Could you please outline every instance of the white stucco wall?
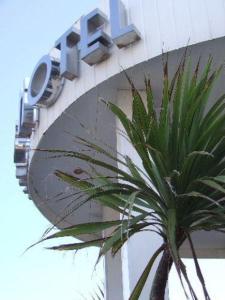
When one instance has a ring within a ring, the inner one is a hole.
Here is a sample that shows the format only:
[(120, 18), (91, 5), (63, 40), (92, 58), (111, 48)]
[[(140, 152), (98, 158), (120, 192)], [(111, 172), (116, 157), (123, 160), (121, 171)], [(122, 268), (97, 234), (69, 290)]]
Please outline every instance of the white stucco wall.
[[(43, 134), (62, 112), (81, 96), (90, 90), (111, 77), (121, 72), (121, 68), (126, 69), (134, 66), (141, 62), (146, 61), (159, 55), (163, 52), (171, 51), (179, 48), (220, 37), (225, 36), (225, 4), (224, 0), (157, 0), (123, 0), (127, 10), (129, 22), (135, 24), (141, 34), (141, 40), (134, 44), (123, 49), (119, 49), (114, 45), (111, 50), (111, 54), (110, 58), (103, 62), (93, 66), (89, 66), (85, 63), (81, 61), (80, 77), (72, 81), (66, 80), (65, 86), (57, 102), (52, 107), (40, 109), (40, 122), (38, 127), (32, 137), (32, 145), (35, 149)], [(108, 0), (101, 0), (99, 7), (109, 17), (109, 9)], [(105, 29), (110, 35), (110, 26), (107, 24)]]
[[(80, 77), (72, 81), (66, 80), (65, 85), (61, 94), (55, 104), (50, 107), (40, 109), (40, 118), (39, 125), (34, 132), (31, 139), (31, 148), (37, 148), (45, 135), (53, 140), (55, 137), (55, 131), (59, 133), (57, 137), (60, 145), (60, 137), (63, 133), (64, 128), (62, 124), (65, 120), (62, 116), (62, 121), (57, 123), (57, 119), (61, 116), (66, 114), (74, 116), (76, 107), (74, 103), (78, 102), (79, 110), (83, 112), (82, 117), (85, 116), (87, 102), (82, 106), (81, 99), (87, 99), (89, 90), (95, 89), (97, 97), (100, 84), (105, 85), (105, 89), (112, 88), (111, 81), (108, 87), (109, 79), (120, 74), (122, 69), (134, 68), (130, 71), (135, 73), (136, 65), (150, 60), (158, 56), (164, 52), (175, 50), (186, 46), (191, 45), (225, 36), (225, 0), (123, 0), (128, 12), (128, 20), (136, 25), (141, 34), (141, 40), (134, 44), (123, 49), (119, 49), (114, 45), (111, 50), (111, 56), (105, 61), (91, 67), (81, 61)], [(160, 241), (156, 236), (144, 234), (130, 240), (119, 255), (119, 257), (114, 260), (109, 256), (106, 259), (106, 273), (108, 277), (107, 287), (108, 289), (107, 300), (127, 300), (130, 293), (143, 269), (145, 264)], [(129, 115), (130, 111), (129, 101), (130, 97), (128, 92), (125, 88), (124, 90), (119, 90), (117, 96), (118, 102), (125, 110)], [(135, 161), (136, 159), (133, 151), (128, 143), (122, 140), (121, 136), (117, 135), (117, 150), (123, 153), (129, 154)], [(107, 0), (101, 0), (99, 8), (109, 16), (109, 6)], [(149, 291), (152, 277), (150, 279), (140, 299), (143, 300), (148, 299)], [(121, 291), (117, 290), (118, 294), (112, 294), (115, 287), (115, 276), (117, 276), (116, 286), (119, 290), (123, 285), (123, 299), (117, 297), (121, 297)], [(36, 166), (34, 161), (31, 167), (30, 174), (34, 174)], [(110, 34), (109, 24), (107, 24), (105, 29)], [(87, 118), (91, 117), (91, 112), (87, 112)], [(30, 184), (31, 186), (33, 178), (29, 177)], [(31, 196), (35, 198), (34, 192)], [(141, 249), (141, 256), (138, 255)], [(41, 205), (45, 205), (44, 200)], [(52, 212), (54, 218), (55, 211)], [(109, 216), (107, 212), (104, 216)], [(33, 159), (31, 155), (31, 164)], [(111, 267), (114, 262), (114, 268)], [(117, 124), (119, 128), (121, 124)]]
[[(138, 280), (145, 268), (150, 259), (152, 254), (161, 246), (162, 242), (161, 238), (155, 234), (150, 232), (142, 232), (141, 234), (137, 234), (132, 237), (129, 240), (122, 249), (121, 255), (122, 259), (123, 292), (123, 300), (128, 300), (130, 295)], [(142, 164), (140, 160), (135, 151), (129, 142), (120, 133), (123, 129), (122, 125), (117, 119), (117, 149), (118, 153), (121, 153), (129, 156), (136, 165), (142, 168)], [(131, 102), (132, 98), (130, 90), (119, 90), (117, 96), (117, 103), (130, 118), (131, 116)], [(149, 299), (149, 295), (152, 282), (157, 266), (159, 258), (154, 265), (151, 273), (139, 299), (144, 300)], [(139, 92), (145, 100), (145, 93), (141, 91)], [(168, 290), (166, 295), (165, 300), (168, 299)], [(124, 168), (121, 165), (120, 168)], [(111, 298), (106, 300), (112, 300)]]

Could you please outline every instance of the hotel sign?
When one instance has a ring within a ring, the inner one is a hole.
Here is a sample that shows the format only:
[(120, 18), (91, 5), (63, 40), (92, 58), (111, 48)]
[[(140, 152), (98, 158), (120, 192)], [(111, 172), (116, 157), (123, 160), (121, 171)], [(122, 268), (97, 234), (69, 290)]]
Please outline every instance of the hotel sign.
[[(45, 55), (40, 59), (35, 68), (29, 82), (25, 80), (20, 96), (19, 122), (16, 128), (15, 142), (14, 161), (16, 165), (16, 176), (19, 180), (20, 185), (25, 187), (23, 192), (28, 193), (27, 184), (27, 175), (29, 159), (30, 137), (38, 122), (39, 107), (48, 107), (54, 104), (58, 98), (64, 85), (65, 80), (71, 81), (80, 76), (79, 70), (81, 61), (91, 66), (99, 63), (107, 59), (111, 55), (110, 49), (114, 43), (119, 48), (125, 47), (140, 39), (140, 35), (134, 24), (128, 24), (126, 10), (121, 0), (109, 0), (110, 10), (110, 14), (109, 19), (101, 10), (96, 9), (80, 19), (80, 32), (73, 26), (66, 31), (55, 43), (54, 48), (59, 54), (59, 59), (50, 55)], [(108, 23), (110, 26), (110, 36), (104, 30)]]
[[(52, 105), (57, 99), (63, 87), (64, 79), (73, 80), (79, 76), (79, 67), (81, 60), (91, 66), (99, 63), (106, 59), (110, 56), (110, 48), (114, 43), (118, 48), (122, 48), (140, 39), (140, 35), (134, 24), (127, 24), (127, 15), (123, 3), (119, 0), (109, 0), (110, 10), (110, 15), (109, 19), (102, 11), (97, 8), (87, 15), (82, 17), (80, 23), (80, 32), (73, 26), (66, 31), (55, 43), (54, 47), (60, 51), (60, 59), (53, 58), (49, 54), (42, 57), (36, 66), (32, 75), (28, 89), (28, 101), (31, 106), (42, 106), (46, 107)], [(111, 35), (109, 36), (104, 30), (104, 26), (110, 22)]]

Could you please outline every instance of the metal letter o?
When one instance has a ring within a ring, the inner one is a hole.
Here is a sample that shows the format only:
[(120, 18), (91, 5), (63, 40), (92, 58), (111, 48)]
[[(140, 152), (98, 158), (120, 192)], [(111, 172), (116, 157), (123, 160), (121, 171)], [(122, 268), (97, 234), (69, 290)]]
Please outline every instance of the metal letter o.
[(34, 105), (44, 107), (54, 104), (58, 97), (62, 89), (64, 83), (64, 79), (60, 75), (60, 67), (59, 69), (60, 63), (55, 58), (48, 56), (50, 55), (45, 55), (40, 59), (35, 68), (31, 77), (30, 83), (28, 89), (28, 100), (30, 105), (34, 106)]

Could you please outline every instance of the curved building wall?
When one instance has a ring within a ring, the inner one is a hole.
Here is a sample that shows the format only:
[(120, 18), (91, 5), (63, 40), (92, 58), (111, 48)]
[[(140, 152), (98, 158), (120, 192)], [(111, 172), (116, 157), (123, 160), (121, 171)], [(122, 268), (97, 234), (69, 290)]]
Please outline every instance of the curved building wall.
[[(136, 26), (141, 35), (141, 39), (137, 42), (127, 47), (120, 49), (114, 44), (110, 50), (111, 54), (109, 58), (99, 64), (89, 66), (85, 62), (81, 62), (80, 67), (80, 76), (72, 81), (66, 80), (65, 85), (61, 94), (54, 105), (48, 108), (44, 108), (40, 110), (40, 118), (39, 125), (32, 138), (32, 145), (36, 148), (43, 134), (56, 119), (77, 99), (101, 83), (120, 73), (122, 69), (126, 69), (134, 66), (142, 62), (147, 61), (163, 53), (205, 41), (215, 39), (225, 35), (225, 18), (225, 4), (223, 0), (217, 0), (213, 1), (207, 0), (170, 0), (166, 1), (162, 0), (122, 0), (127, 9), (128, 20)], [(100, 8), (109, 17), (109, 4), (108, 0), (100, 1)], [(110, 24), (105, 24), (105, 30), (110, 36)]]
[[(48, 107), (43, 107), (39, 108), (39, 121), (31, 137), (31, 148), (34, 149), (39, 147), (62, 148), (66, 146), (69, 147), (68, 140), (65, 141), (65, 130), (68, 130), (68, 126), (61, 125), (73, 122), (74, 120), (77, 130), (71, 130), (75, 134), (85, 134), (80, 131), (78, 122), (86, 122), (87, 128), (94, 127), (96, 108), (94, 104), (95, 99), (106, 96), (107, 100), (112, 99), (116, 100), (116, 94), (118, 89), (127, 89), (128, 85), (122, 74), (122, 69), (130, 69), (130, 75), (135, 77), (138, 87), (142, 89), (143, 83), (143, 73), (147, 74), (152, 71), (148, 67), (153, 58), (158, 57), (162, 52), (173, 51), (184, 47), (190, 45), (198, 44), (202, 42), (216, 39), (225, 35), (225, 26), (220, 26), (225, 23), (225, 6), (224, 1), (220, 0), (213, 1), (203, 0), (196, 1), (182, 0), (171, 0), (167, 1), (159, 0), (123, 0), (126, 10), (128, 24), (134, 24), (140, 34), (140, 40), (120, 49), (114, 43), (109, 49), (109, 57), (100, 63), (91, 66), (81, 60), (79, 63), (79, 76), (72, 80), (65, 80), (61, 93), (54, 104)], [(38, 153), (31, 151), (30, 154), (30, 163), (28, 180), (31, 196), (40, 208), (40, 201), (32, 186), (35, 181), (35, 175), (37, 167)], [(111, 32), (109, 0), (100, 1), (99, 9), (105, 14), (107, 20), (103, 27), (104, 31), (110, 36)], [(43, 171), (39, 161), (38, 166), (41, 175), (37, 178), (36, 182), (41, 176), (51, 181), (51, 170), (46, 168), (46, 164), (42, 163)], [(53, 216), (63, 209), (63, 203), (58, 212), (50, 206), (47, 208), (48, 212), (47, 216), (52, 222), (56, 222), (57, 217)], [(60, 52), (54, 47), (50, 52), (53, 57), (60, 59)], [(39, 187), (35, 187), (35, 191), (40, 189), (40, 198), (43, 198), (43, 188)], [(45, 215), (45, 203), (42, 199), (41, 206), (42, 211)], [(109, 136), (106, 132), (99, 135), (101, 138)], [(80, 25), (76, 23), (75, 27), (79, 29)], [(153, 64), (156, 70), (160, 67)], [(211, 48), (210, 44), (205, 47), (210, 49)], [(37, 158), (33, 159), (33, 153), (35, 154)], [(71, 129), (75, 126), (71, 124)]]
[[(124, 68), (134, 81), (136, 86), (141, 92), (144, 87), (144, 75), (153, 74), (152, 79), (156, 93), (160, 94), (162, 62), (161, 53), (170, 52), (170, 60), (171, 72), (175, 68), (185, 46), (192, 46), (192, 55), (194, 60), (201, 54), (204, 61), (210, 53), (214, 55), (216, 65), (225, 59), (225, 2), (221, 0), (123, 0), (128, 24), (134, 24), (141, 38), (125, 47), (119, 48), (113, 41), (109, 48), (108, 58), (90, 66), (79, 58), (79, 76), (63, 80), (62, 90), (52, 106), (36, 108), (36, 125), (30, 138), (31, 150), (29, 156), (17, 163), (18, 175), (21, 185), (28, 183), (29, 195), (43, 214), (54, 224), (61, 227), (88, 221), (116, 218), (111, 211), (103, 209), (97, 203), (87, 204), (77, 210), (73, 209), (78, 204), (73, 202), (73, 192), (66, 185), (55, 178), (54, 171), (59, 168), (72, 173), (76, 168), (84, 168), (83, 164), (67, 158), (56, 159), (50, 158), (50, 154), (34, 150), (38, 148), (51, 149), (77, 149), (78, 145), (74, 141), (74, 136), (79, 136), (106, 144), (122, 153), (129, 153), (135, 161), (135, 154), (130, 146), (117, 134), (117, 130), (120, 126), (112, 115), (102, 105), (100, 99), (111, 100), (122, 106), (129, 115), (130, 111), (130, 98), (129, 85), (123, 73)], [(107, 300), (127, 299), (149, 257), (149, 249), (146, 245), (151, 243), (150, 252), (161, 242), (157, 237), (146, 238), (142, 234), (130, 240), (119, 255), (114, 259), (108, 255), (106, 259), (107, 295)], [(225, 243), (220, 234), (209, 237), (199, 233), (195, 238), (198, 243), (198, 252), (201, 257), (224, 257)], [(98, 6), (104, 16), (104, 23), (100, 26), (110, 38), (111, 34), (109, 0), (102, 0)], [(27, 139), (21, 144), (16, 142), (18, 157), (27, 151)], [(56, 62), (62, 60), (60, 49), (53, 48), (50, 53)], [(137, 264), (132, 264), (136, 257), (137, 247), (141, 247), (143, 255)], [(151, 282), (151, 278), (140, 299), (147, 299)], [(225, 79), (224, 73), (216, 93), (221, 91)], [(187, 258), (190, 254), (188, 248), (184, 245), (182, 252)], [(77, 30), (81, 29), (79, 24), (75, 24)], [(115, 287), (117, 287), (118, 293), (115, 297)], [(27, 86), (23, 92), (27, 94)], [(27, 104), (27, 112), (31, 107)], [(28, 176), (23, 176), (28, 170)], [(87, 239), (91, 237), (81, 237)]]

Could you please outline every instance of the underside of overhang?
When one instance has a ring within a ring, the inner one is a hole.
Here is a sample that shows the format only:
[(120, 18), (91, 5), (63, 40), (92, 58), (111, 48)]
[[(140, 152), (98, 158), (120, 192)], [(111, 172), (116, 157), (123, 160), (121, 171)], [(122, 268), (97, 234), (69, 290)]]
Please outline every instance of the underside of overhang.
[[(30, 195), (36, 205), (45, 217), (52, 223), (60, 228), (80, 223), (86, 222), (99, 221), (103, 219), (102, 207), (94, 201), (89, 201), (81, 206), (81, 204), (86, 201), (84, 197), (79, 197), (78, 191), (58, 179), (54, 174), (55, 170), (65, 171), (74, 175), (79, 169), (79, 177), (83, 178), (87, 176), (87, 172), (91, 172), (90, 166), (73, 158), (54, 153), (54, 149), (77, 151), (82, 151), (83, 147), (77, 143), (77, 137), (81, 137), (99, 144), (104, 145), (113, 152), (116, 153), (117, 141), (117, 130), (114, 116), (108, 110), (106, 106), (102, 103), (101, 99), (108, 100), (116, 102), (119, 89), (129, 91), (130, 87), (123, 70), (121, 73), (105, 81), (79, 98), (63, 112), (41, 137), (37, 149), (33, 150), (32, 156), (29, 167), (28, 182)], [(150, 75), (154, 91), (156, 97), (156, 101), (159, 101), (161, 90), (162, 66), (162, 58), (167, 56), (163, 55), (142, 63), (126, 71), (139, 90), (144, 89), (144, 77)], [(200, 56), (203, 64), (207, 61), (209, 55), (213, 56), (215, 66), (224, 63), (225, 55), (225, 39), (221, 38), (216, 40), (206, 42), (193, 46), (189, 49), (193, 61), (197, 61)], [(197, 233), (194, 239), (198, 244), (200, 240), (201, 247), (198, 251), (202, 257), (210, 257), (214, 250), (217, 249), (217, 257), (225, 257), (224, 249), (225, 243), (223, 236), (219, 234)], [(184, 48), (169, 53), (169, 67), (172, 75), (180, 59), (184, 52)], [(224, 71), (213, 96), (219, 96), (224, 88)], [(188, 246), (185, 245), (182, 249), (183, 256), (188, 257), (190, 253)], [(38, 149), (52, 150), (48, 152), (39, 151)], [(95, 152), (88, 152), (95, 157)]]

